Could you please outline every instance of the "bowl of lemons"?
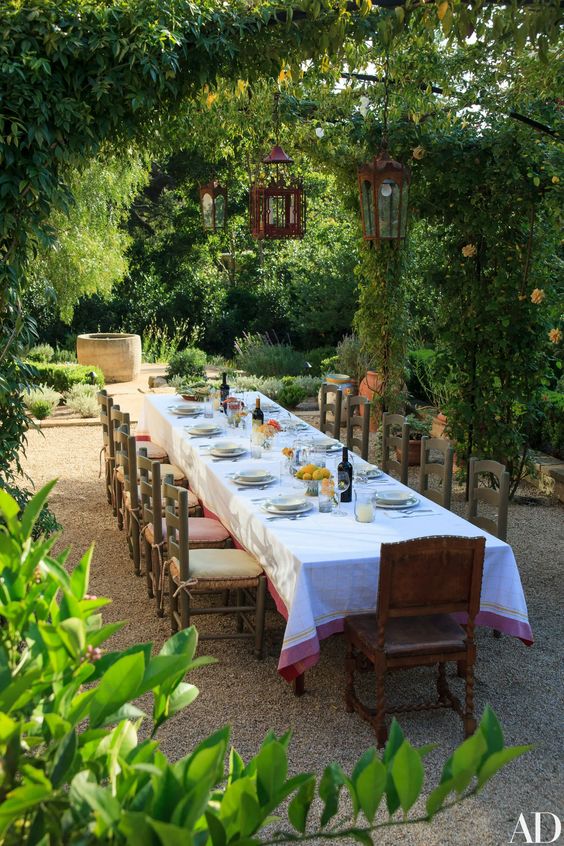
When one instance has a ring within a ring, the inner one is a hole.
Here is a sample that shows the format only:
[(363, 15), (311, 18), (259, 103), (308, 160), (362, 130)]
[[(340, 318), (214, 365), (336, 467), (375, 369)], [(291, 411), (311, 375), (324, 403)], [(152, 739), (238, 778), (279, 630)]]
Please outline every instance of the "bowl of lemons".
[(298, 467), (294, 474), (296, 479), (304, 483), (306, 487), (305, 494), (308, 496), (318, 496), (319, 486), (323, 481), (332, 479), (332, 472), (327, 468), (311, 463)]

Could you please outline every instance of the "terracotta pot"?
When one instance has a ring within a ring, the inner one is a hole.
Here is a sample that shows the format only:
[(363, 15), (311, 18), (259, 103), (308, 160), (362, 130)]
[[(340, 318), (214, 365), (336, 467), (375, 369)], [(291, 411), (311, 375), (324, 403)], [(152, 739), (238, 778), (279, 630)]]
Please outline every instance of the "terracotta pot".
[[(366, 397), (372, 404), (374, 397), (381, 396), (383, 385), (382, 379), (376, 371), (367, 371), (365, 378), (361, 381), (358, 392), (362, 396)], [(370, 431), (375, 433), (378, 429), (380, 424), (381, 416), (380, 410), (372, 406), (371, 411)], [(365, 412), (361, 406), (360, 411), (361, 415)]]
[[(412, 440), (410, 439), (408, 443), (408, 466), (420, 466), (421, 444), (421, 440)], [(396, 460), (401, 461), (401, 452), (399, 448), (395, 448)]]
[(444, 431), (447, 424), (447, 419), (445, 415), (440, 412), (433, 418), (431, 432), (431, 437), (436, 438), (440, 438), (444, 436)]

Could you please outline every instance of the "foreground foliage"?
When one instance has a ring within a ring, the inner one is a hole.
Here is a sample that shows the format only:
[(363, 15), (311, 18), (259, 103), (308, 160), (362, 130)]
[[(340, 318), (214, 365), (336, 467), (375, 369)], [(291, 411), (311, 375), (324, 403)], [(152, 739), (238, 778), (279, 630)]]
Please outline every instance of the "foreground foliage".
[[(278, 738), (269, 732), (256, 755), (248, 764), (231, 748), (227, 773), (225, 767), (229, 738), (229, 727), (221, 728), (198, 745), (191, 754), (171, 764), (153, 739), (159, 727), (196, 699), (198, 688), (184, 681), (185, 674), (214, 660), (206, 657), (194, 658), (198, 638), (194, 627), (177, 633), (165, 643), (158, 655), (152, 655), (151, 644), (140, 644), (123, 651), (101, 653), (101, 645), (121, 627), (120, 623), (104, 624), (99, 610), (110, 601), (87, 594), (91, 549), (69, 575), (65, 567), (66, 554), (49, 555), (55, 538), (31, 541), (34, 522), (53, 486), (51, 482), (29, 503), (20, 522), (18, 505), (6, 492), (0, 492), (0, 615), (0, 751), (3, 761), (0, 784), (0, 837), (5, 844), (120, 843), (214, 846), (299, 842), (317, 837), (371, 844), (373, 830), (387, 824), (400, 808), (406, 816), (420, 795), (424, 777), (423, 757), (432, 747), (414, 749), (394, 722), (383, 758), (372, 748), (363, 754), (349, 777), (336, 763), (328, 766), (319, 780), (307, 772), (288, 778), (288, 733)], [(446, 762), (439, 786), (427, 798), (426, 813), (416, 820), (427, 820), (444, 807), (446, 799), (454, 791), (454, 802), (477, 792), (506, 763), (520, 755), (530, 747), (505, 748), (501, 729), (493, 712), (488, 708), (475, 735), (463, 743)], [(339, 810), (342, 787), (352, 805), (352, 817), (342, 826), (329, 825)], [(272, 815), (289, 797), (288, 818), (293, 830), (263, 829), (278, 819)], [(131, 701), (149, 692), (153, 698), (150, 718)], [(307, 825), (313, 801), (322, 803), (321, 817)], [(375, 819), (385, 797), (388, 820)], [(148, 720), (149, 728), (138, 737), (143, 721)]]

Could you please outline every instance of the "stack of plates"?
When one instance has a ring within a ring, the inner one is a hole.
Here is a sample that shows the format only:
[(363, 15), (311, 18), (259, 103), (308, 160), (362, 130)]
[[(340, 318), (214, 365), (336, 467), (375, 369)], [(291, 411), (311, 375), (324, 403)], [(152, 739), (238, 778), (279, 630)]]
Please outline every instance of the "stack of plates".
[(281, 495), (265, 501), (261, 507), (262, 510), (271, 514), (290, 515), (306, 513), (311, 510), (312, 504), (303, 497), (296, 495)]
[(262, 468), (254, 468), (250, 469), (243, 469), (234, 475), (233, 480), (235, 484), (253, 487), (254, 486), (268, 484), (273, 481), (275, 477), (267, 470)]
[(168, 409), (170, 413), (180, 416), (192, 416), (197, 415), (201, 413), (201, 407), (194, 403), (183, 403), (179, 404), (171, 406), (170, 405)]
[(375, 503), (377, 507), (386, 508), (402, 508), (411, 507), (417, 504), (419, 500), (413, 493), (400, 489), (391, 489), (384, 492), (378, 492), (375, 497)]
[(186, 427), (189, 434), (196, 436), (208, 436), (216, 434), (221, 431), (221, 427), (214, 423), (210, 422), (203, 422), (190, 427)]
[(242, 455), (246, 452), (246, 449), (236, 442), (222, 440), (224, 441), (218, 441), (210, 451), (213, 456), (221, 458), (227, 458), (236, 457)]

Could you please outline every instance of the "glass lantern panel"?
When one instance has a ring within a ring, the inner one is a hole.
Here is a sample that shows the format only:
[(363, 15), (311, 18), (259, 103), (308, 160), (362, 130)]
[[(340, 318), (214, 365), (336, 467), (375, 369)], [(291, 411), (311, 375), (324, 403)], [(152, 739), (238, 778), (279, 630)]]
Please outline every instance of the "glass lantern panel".
[(211, 194), (205, 193), (202, 197), (201, 204), (202, 208), (203, 222), (204, 228), (214, 230), (213, 201)]
[(408, 209), (408, 200), (409, 192), (408, 185), (404, 184), (402, 191), (401, 200), (401, 216), (400, 237), (405, 237), (406, 233), (406, 229)]
[(364, 225), (364, 235), (367, 237), (373, 237), (375, 233), (374, 228), (374, 219), (372, 197), (372, 184), (367, 180), (363, 180), (361, 192), (362, 200), (362, 214)]
[(385, 179), (379, 187), (378, 196), (379, 232), (380, 238), (387, 239), (393, 239), (399, 237), (399, 210), (400, 194), (398, 185), (392, 179)]
[(223, 228), (225, 223), (225, 197), (221, 194), (216, 197), (215, 202), (216, 224), (216, 228)]

